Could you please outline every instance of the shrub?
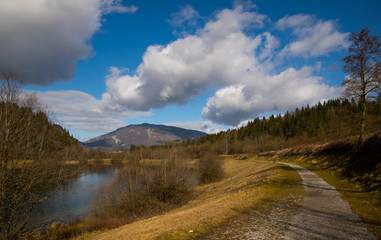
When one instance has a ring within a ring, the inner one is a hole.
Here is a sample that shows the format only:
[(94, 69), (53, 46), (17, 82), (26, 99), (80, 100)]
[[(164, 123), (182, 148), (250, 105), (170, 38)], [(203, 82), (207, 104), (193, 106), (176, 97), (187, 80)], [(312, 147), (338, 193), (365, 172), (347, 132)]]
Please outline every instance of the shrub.
[(111, 229), (119, 227), (129, 223), (128, 219), (120, 218), (111, 218), (91, 217), (80, 219), (69, 225), (63, 223), (55, 222), (48, 226), (45, 233), (37, 232), (36, 231), (35, 235), (30, 237), (29, 239), (40, 239), (53, 240), (70, 239), (82, 233), (100, 230)]
[(197, 165), (197, 171), (199, 175), (200, 182), (205, 184), (213, 182), (220, 180), (223, 176), (224, 175), (223, 166), (223, 162), (220, 158), (215, 155), (209, 153), (205, 153), (200, 159)]
[(135, 219), (135, 218), (153, 215), (164, 210), (173, 205), (180, 204), (188, 199), (191, 189), (197, 185), (197, 179), (191, 165), (183, 159), (179, 159), (176, 154), (171, 153), (168, 159), (158, 160), (151, 160), (132, 163), (120, 170), (116, 178), (111, 184), (101, 187), (96, 195), (95, 200), (92, 204), (92, 209), (95, 216), (112, 218), (114, 217)]

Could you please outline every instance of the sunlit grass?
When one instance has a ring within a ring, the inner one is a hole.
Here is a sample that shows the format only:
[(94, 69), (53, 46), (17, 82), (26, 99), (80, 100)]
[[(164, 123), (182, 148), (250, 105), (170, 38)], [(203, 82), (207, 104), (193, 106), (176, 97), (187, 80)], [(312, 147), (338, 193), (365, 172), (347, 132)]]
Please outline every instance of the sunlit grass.
[(91, 164), (100, 165), (98, 164), (105, 165), (111, 165), (112, 160), (110, 159), (112, 158), (103, 158), (101, 159), (88, 159), (88, 163)]

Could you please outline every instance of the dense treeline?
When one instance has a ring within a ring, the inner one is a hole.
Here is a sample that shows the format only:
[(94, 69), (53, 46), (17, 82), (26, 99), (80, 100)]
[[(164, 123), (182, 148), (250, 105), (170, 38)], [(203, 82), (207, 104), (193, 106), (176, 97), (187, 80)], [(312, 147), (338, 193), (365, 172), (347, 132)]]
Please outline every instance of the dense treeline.
[[(281, 148), (302, 142), (321, 142), (338, 139), (351, 136), (358, 134), (360, 126), (357, 115), (361, 114), (361, 108), (355, 101), (335, 99), (324, 102), (311, 107), (308, 105), (300, 109), (296, 108), (295, 112), (291, 113), (287, 112), (283, 115), (272, 115), (267, 118), (257, 118), (247, 123), (247, 125), (236, 129), (224, 131), (216, 134), (212, 134), (192, 140), (184, 141), (182, 146), (198, 145), (207, 143), (212, 144), (219, 144), (224, 148), (226, 153), (240, 153), (251, 149), (244, 149), (246, 147), (242, 142), (252, 146), (251, 150), (257, 151)], [(378, 97), (377, 101), (367, 102), (368, 116), (367, 114), (367, 133), (378, 132), (381, 128), (381, 97)]]
[[(237, 137), (242, 140), (247, 137), (252, 138), (258, 138), (262, 135), (267, 134), (284, 138), (286, 140), (293, 138), (306, 136), (310, 138), (316, 138), (324, 140), (329, 140), (339, 138), (356, 134), (356, 129), (352, 127), (356, 126), (356, 120), (355, 116), (360, 113), (360, 109), (357, 104), (348, 100), (342, 101), (338, 99), (334, 100), (330, 100), (312, 107), (304, 107), (300, 110), (297, 108), (294, 113), (287, 113), (283, 116), (279, 115), (275, 117), (272, 115), (267, 119), (258, 120), (258, 118), (253, 121), (248, 123), (248, 125), (237, 130)], [(381, 112), (381, 99), (377, 102), (370, 102), (369, 105), (370, 120), (375, 120), (375, 118), (379, 117)], [(371, 124), (372, 130), (376, 129), (377, 125)]]

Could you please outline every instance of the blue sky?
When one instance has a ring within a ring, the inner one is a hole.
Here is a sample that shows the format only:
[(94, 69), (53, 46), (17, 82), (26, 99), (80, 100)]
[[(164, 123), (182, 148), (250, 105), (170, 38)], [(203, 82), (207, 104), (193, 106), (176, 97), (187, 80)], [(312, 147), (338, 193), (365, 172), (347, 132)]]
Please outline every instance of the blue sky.
[(122, 1), (118, 0), (19, 0), (2, 0), (0, 7), (0, 69), (15, 71), (26, 84), (26, 89), (37, 92), (42, 101), (54, 113), (55, 121), (68, 129), (77, 139), (84, 140), (127, 125), (141, 123), (168, 124), (210, 132), (242, 125), (248, 120), (275, 112), (283, 112), (330, 98), (335, 98), (341, 95), (340, 83), (344, 77), (341, 60), (347, 53), (349, 34), (364, 27), (372, 28), (372, 35), (380, 35), (380, 18), (381, 2), (377, 0), (339, 1), (284, 1), (280, 0), (234, 1), (191, 0), (187, 1), (163, 0)]

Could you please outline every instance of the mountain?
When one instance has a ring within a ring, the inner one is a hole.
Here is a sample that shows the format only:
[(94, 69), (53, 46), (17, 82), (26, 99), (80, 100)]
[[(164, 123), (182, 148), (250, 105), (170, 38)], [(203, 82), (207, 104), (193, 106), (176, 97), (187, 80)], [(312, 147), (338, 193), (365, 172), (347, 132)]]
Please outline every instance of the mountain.
[(200, 131), (185, 129), (177, 127), (162, 125), (157, 125), (144, 123), (144, 124), (135, 125), (131, 125), (121, 128), (109, 133), (91, 139), (83, 143), (86, 147), (96, 147), (119, 148), (128, 148), (132, 145), (144, 145), (148, 146), (165, 144), (166, 142), (170, 142), (176, 140), (190, 139), (207, 135), (206, 133)]

